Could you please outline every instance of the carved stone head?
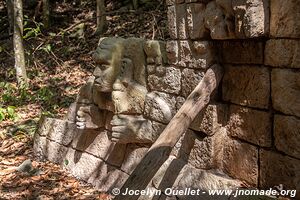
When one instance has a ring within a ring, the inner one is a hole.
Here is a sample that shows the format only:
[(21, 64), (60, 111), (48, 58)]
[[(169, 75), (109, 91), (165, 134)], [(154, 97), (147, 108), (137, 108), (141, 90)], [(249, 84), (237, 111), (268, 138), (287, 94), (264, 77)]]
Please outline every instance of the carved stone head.
[[(143, 111), (145, 98), (147, 91), (146, 86), (145, 67), (146, 63), (143, 48), (143, 40), (135, 38), (124, 39), (120, 38), (101, 38), (98, 47), (93, 56), (94, 59), (97, 64), (93, 74), (95, 77), (93, 88), (94, 103), (99, 105), (98, 106), (102, 109), (110, 110), (119, 114), (141, 114)], [(113, 109), (106, 104), (109, 100), (113, 105)]]

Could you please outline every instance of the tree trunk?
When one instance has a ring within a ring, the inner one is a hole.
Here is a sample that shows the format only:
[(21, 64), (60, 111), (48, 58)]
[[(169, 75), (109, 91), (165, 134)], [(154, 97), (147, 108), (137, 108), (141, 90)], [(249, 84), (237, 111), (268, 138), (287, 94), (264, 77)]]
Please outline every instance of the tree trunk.
[(25, 58), (23, 44), (23, 9), (22, 0), (14, 0), (13, 11), (14, 9), (14, 25), (13, 42), (15, 57), (15, 65), (17, 80), (19, 85), (27, 84), (28, 79), (27, 78), (25, 64)]
[(138, 0), (132, 0), (134, 10), (137, 10), (138, 8)]
[(95, 33), (97, 35), (102, 34), (104, 31), (106, 24), (105, 6), (105, 0), (96, 0), (97, 6), (97, 14), (96, 12), (97, 18), (97, 27)]
[(49, 0), (43, 0), (43, 17), (42, 15), (43, 20), (44, 28), (47, 28), (45, 29), (49, 28), (49, 21), (50, 13), (49, 4)]
[(174, 146), (185, 131), (187, 130), (191, 123), (200, 111), (208, 104), (210, 100), (210, 96), (217, 87), (222, 77), (223, 73), (222, 69), (219, 65), (215, 65), (208, 69), (203, 78), (200, 82), (188, 97), (185, 102), (156, 141), (150, 148), (147, 153), (126, 181), (120, 191), (120, 195), (116, 196), (115, 200), (120, 200), (124, 199), (129, 200), (135, 200), (139, 198), (139, 196), (130, 195), (125, 195), (125, 199), (121, 194), (127, 190), (144, 190), (152, 179), (161, 166), (168, 158)]
[(14, 10), (13, 6), (13, 2), (12, 1), (14, 0), (6, 0), (7, 7), (7, 11), (9, 24), (9, 35), (13, 34), (14, 24), (14, 19), (13, 8)]

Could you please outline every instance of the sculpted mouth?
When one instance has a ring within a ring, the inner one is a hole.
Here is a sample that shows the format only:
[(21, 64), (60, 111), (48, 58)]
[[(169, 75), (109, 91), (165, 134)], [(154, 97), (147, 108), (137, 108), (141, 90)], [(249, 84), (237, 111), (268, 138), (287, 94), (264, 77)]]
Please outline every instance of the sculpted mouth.
[(112, 88), (111, 84), (108, 83), (103, 81), (99, 82), (100, 81), (95, 81), (94, 84), (95, 89), (101, 92), (112, 92)]
[(121, 83), (116, 83), (114, 84), (113, 85), (113, 91), (117, 91), (124, 92), (125, 90), (124, 84), (123, 86)]

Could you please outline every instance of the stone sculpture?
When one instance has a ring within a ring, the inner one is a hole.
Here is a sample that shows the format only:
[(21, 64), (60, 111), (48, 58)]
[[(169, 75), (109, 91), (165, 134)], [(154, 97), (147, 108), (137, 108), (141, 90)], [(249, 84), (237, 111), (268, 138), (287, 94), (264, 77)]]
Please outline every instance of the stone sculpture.
[(144, 113), (145, 102), (146, 96), (153, 101), (159, 102), (160, 110), (167, 111), (162, 113), (169, 121), (171, 117), (170, 109), (167, 103), (160, 97), (149, 92), (146, 86), (146, 78), (145, 74), (146, 68), (146, 61), (160, 65), (166, 60), (160, 44), (156, 41), (149, 41), (145, 42), (141, 39), (131, 38), (127, 39), (119, 38), (102, 38), (97, 49), (94, 54), (93, 57), (97, 65), (91, 78), (81, 89), (76, 101), (72, 106), (75, 110), (70, 113), (69, 119), (73, 119), (79, 129), (95, 129), (104, 128), (111, 132), (111, 140), (121, 143), (153, 143), (159, 134), (159, 129), (155, 122), (145, 118)]
[[(161, 42), (152, 40), (148, 41), (136, 38), (122, 39), (124, 38), (101, 38), (93, 57), (97, 65), (92, 76), (80, 90), (75, 102), (70, 107), (68, 114), (64, 120), (45, 118), (41, 120), (39, 129), (35, 135), (34, 150), (36, 155), (62, 165), (66, 168), (75, 176), (92, 184), (102, 191), (108, 192), (115, 188), (120, 188), (128, 178), (139, 163), (151, 145), (157, 138), (174, 115), (184, 101), (184, 97), (178, 95), (180, 88), (180, 69), (174, 68), (179, 75), (171, 73), (167, 63), (165, 45)], [(190, 130), (176, 145), (169, 158), (152, 180), (148, 187), (153, 187), (161, 189), (168, 187), (180, 188), (188, 186), (192, 177), (205, 174), (206, 179), (192, 187), (206, 190), (210, 188), (202, 184), (206, 181), (216, 187), (231, 188), (240, 186), (240, 182), (232, 179), (214, 170), (207, 171), (203, 169), (217, 169), (220, 161), (218, 156), (223, 146), (222, 140), (224, 135), (221, 131), (216, 137), (212, 136), (205, 139)], [(150, 80), (152, 75), (165, 82), (166, 87), (155, 87)], [(166, 84), (176, 79), (179, 83), (178, 91), (170, 90), (171, 85)], [(206, 153), (204, 157), (199, 157), (197, 148)]]

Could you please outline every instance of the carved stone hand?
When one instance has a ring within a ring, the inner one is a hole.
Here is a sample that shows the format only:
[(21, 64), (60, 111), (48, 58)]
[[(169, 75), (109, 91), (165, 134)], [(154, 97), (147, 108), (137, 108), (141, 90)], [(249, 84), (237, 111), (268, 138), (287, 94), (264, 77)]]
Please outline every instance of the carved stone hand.
[(149, 140), (148, 134), (149, 133), (145, 132), (145, 128), (148, 129), (147, 127), (149, 124), (148, 120), (142, 117), (143, 116), (123, 115), (114, 115), (112, 122), (111, 120), (112, 130), (112, 141), (113, 141), (121, 143), (146, 143), (153, 142)]
[(95, 129), (99, 128), (104, 127), (104, 120), (105, 120), (103, 115), (100, 114), (102, 113), (101, 111), (97, 106), (93, 105), (86, 105), (88, 106), (83, 106), (78, 109), (76, 119), (76, 124), (78, 129)]

